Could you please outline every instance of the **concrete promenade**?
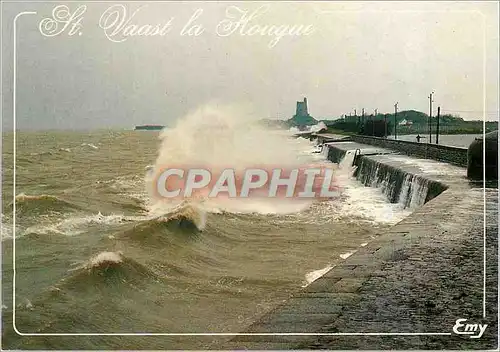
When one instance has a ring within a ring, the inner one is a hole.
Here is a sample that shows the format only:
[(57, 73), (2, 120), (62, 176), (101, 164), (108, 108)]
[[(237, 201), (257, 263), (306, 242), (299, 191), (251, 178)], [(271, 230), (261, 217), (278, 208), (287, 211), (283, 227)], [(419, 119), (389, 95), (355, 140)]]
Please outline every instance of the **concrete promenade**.
[[(309, 336), (305, 335), (237, 336), (217, 347), (223, 349), (256, 349), (260, 350), (311, 349), (498, 349), (497, 303), (498, 299), (498, 193), (497, 188), (483, 188), (465, 179), (465, 169), (429, 160), (415, 159), (393, 155), (363, 156), (446, 185), (447, 190), (414, 211), (411, 215), (374, 240), (307, 287), (248, 327), (248, 333), (320, 333), (324, 335)], [(457, 335), (452, 331), (457, 319), (467, 319), (467, 323), (488, 325), (482, 337), (474, 339), (467, 335)], [(360, 149), (362, 154), (374, 154), (374, 147), (350, 142), (333, 142), (329, 146), (347, 150)], [(382, 154), (392, 153), (387, 150), (376, 148)]]

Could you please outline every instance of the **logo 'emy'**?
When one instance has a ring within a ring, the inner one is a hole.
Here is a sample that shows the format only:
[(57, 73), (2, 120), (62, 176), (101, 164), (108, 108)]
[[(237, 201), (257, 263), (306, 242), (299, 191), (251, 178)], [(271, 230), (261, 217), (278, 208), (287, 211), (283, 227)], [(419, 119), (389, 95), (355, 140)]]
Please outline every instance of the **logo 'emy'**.
[(467, 319), (462, 319), (457, 319), (454, 326), (453, 327), (453, 331), (455, 334), (462, 335), (470, 335), (469, 337), (473, 339), (476, 339), (482, 337), (488, 325), (489, 324), (463, 324), (468, 320)]

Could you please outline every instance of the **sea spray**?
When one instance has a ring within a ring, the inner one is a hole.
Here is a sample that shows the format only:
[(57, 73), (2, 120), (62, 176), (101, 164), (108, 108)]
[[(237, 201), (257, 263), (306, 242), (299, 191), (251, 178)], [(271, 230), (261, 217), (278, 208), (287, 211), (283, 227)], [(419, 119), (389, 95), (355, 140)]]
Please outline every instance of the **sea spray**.
[[(223, 107), (205, 106), (179, 120), (173, 128), (163, 130), (160, 135), (161, 143), (154, 167), (149, 169), (146, 176), (146, 182), (149, 194), (153, 196), (155, 172), (169, 165), (202, 165), (216, 170), (230, 166), (236, 170), (240, 170), (257, 165), (274, 165), (278, 163), (283, 167), (292, 167), (302, 165), (306, 162), (312, 163), (314, 159), (309, 155), (301, 155), (298, 151), (304, 149), (304, 145), (310, 145), (310, 141), (291, 138), (290, 134), (267, 129), (259, 125), (256, 121), (234, 107)], [(232, 212), (287, 213), (299, 211), (311, 205), (311, 200), (267, 199), (203, 199), (195, 203), (199, 207), (209, 211), (216, 210), (222, 210)], [(164, 212), (179, 204), (179, 201), (152, 199), (151, 209), (156, 212)]]
[(106, 263), (121, 263), (123, 259), (122, 258), (123, 253), (119, 251), (117, 252), (101, 252), (90, 259), (86, 266), (87, 269), (91, 269), (91, 268), (99, 266)]
[(359, 183), (354, 176), (354, 174), (360, 166), (353, 166), (355, 150), (348, 150), (340, 162), (336, 178), (343, 191), (341, 199), (333, 202), (328, 202), (328, 216), (337, 219), (349, 219), (354, 222), (363, 221), (368, 221), (374, 223), (380, 223), (393, 224), (398, 222), (410, 214), (410, 210), (405, 210), (403, 205), (399, 203), (388, 203), (386, 196), (379, 188), (373, 187), (367, 187)]

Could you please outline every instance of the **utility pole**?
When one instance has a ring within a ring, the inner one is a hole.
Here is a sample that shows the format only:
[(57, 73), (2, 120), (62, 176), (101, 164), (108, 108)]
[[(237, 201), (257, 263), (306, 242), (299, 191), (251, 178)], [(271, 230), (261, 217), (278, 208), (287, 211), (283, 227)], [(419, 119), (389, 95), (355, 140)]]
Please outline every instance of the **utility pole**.
[(375, 109), (374, 112), (374, 118), (372, 120), (372, 136), (374, 136), (375, 124), (377, 113), (377, 109)]
[(429, 98), (429, 102), (430, 106), (428, 122), (429, 134), (429, 144), (432, 143), (432, 135), (431, 124), (432, 110), (433, 96), (434, 92), (435, 91), (431, 92), (428, 98)]
[(437, 118), (436, 135), (436, 144), (439, 144), (439, 127), (440, 111), (440, 106), (438, 106), (437, 114)]
[(387, 138), (388, 136), (388, 129), (387, 120), (387, 116), (388, 115), (384, 114), (384, 123), (385, 133), (384, 137)]
[(396, 102), (395, 106), (394, 104), (395, 109), (394, 120), (394, 139), (397, 139), (397, 116), (398, 102)]
[(363, 134), (367, 135), (367, 131), (365, 131), (365, 117), (364, 112), (365, 114), (365, 110), (366, 109), (362, 108), (362, 118), (361, 123)]

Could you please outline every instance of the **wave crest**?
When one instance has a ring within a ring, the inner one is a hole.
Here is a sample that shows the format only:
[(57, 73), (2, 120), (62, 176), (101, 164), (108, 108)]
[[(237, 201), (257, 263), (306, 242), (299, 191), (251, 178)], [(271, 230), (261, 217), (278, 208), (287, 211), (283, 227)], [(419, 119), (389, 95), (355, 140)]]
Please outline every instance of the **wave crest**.
[(189, 238), (193, 235), (197, 234), (205, 229), (206, 219), (206, 213), (192, 204), (183, 204), (167, 211), (164, 210), (162, 215), (157, 215), (143, 219), (133, 224), (133, 226), (107, 237), (110, 239), (126, 240), (141, 243), (141, 245), (163, 246), (167, 245), (171, 248), (182, 244), (179, 240), (178, 236)]
[[(16, 211), (22, 214), (29, 214), (27, 215), (40, 214), (50, 212), (62, 212), (70, 210), (76, 210), (81, 208), (76, 205), (52, 195), (45, 194), (37, 195), (28, 195), (21, 193), (15, 197)], [(11, 202), (11, 208), (13, 205)]]
[(168, 224), (175, 225), (182, 229), (196, 229), (201, 231), (205, 228), (206, 224), (206, 212), (201, 209), (202, 208), (196, 206), (195, 204), (186, 202), (186, 203), (180, 205), (158, 219), (163, 222)]
[(88, 289), (100, 285), (109, 285), (136, 284), (143, 280), (159, 280), (159, 275), (145, 265), (125, 256), (121, 251), (111, 252), (113, 251), (103, 251), (93, 256), (81, 265), (75, 268), (70, 270), (74, 274), (68, 279), (62, 281), (62, 287), (72, 289)]

